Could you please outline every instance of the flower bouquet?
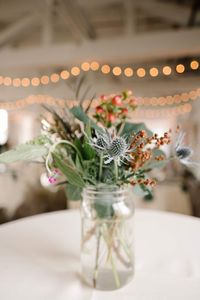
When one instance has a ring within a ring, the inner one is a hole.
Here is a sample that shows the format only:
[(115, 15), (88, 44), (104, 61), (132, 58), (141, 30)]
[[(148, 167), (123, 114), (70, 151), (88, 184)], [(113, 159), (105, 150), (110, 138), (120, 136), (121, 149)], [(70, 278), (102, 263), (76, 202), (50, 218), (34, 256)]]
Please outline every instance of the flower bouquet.
[(82, 200), (81, 214), (82, 218), (82, 232), (81, 255), (83, 276), (86, 282), (95, 288), (107, 290), (119, 288), (128, 282), (133, 277), (134, 271), (133, 222), (134, 209), (133, 190), (142, 192), (146, 198), (152, 198), (152, 189), (156, 182), (149, 174), (152, 169), (162, 167), (170, 159), (180, 159), (184, 164), (189, 163), (191, 149), (182, 145), (184, 136), (180, 135), (174, 148), (173, 155), (168, 159), (160, 148), (164, 145), (168, 145), (171, 141), (170, 132), (165, 132), (162, 137), (152, 132), (142, 123), (133, 123), (129, 121), (129, 114), (136, 109), (136, 101), (130, 92), (124, 92), (118, 95), (101, 96), (97, 101), (91, 101), (87, 104), (79, 102), (71, 107), (67, 106), (60, 111), (47, 108), (49, 117), (43, 117), (41, 121), (42, 127), (42, 134), (26, 144), (20, 145), (14, 149), (0, 155), (0, 163), (12, 163), (19, 160), (28, 161), (39, 161), (44, 163), (50, 184), (65, 185), (67, 196), (70, 200)]

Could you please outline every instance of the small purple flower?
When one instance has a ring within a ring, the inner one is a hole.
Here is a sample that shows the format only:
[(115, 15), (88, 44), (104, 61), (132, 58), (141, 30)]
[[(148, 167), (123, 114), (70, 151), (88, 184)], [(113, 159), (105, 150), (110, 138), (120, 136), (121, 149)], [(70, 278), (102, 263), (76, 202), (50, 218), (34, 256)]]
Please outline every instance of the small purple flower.
[(50, 184), (55, 184), (57, 181), (57, 177), (61, 176), (60, 175), (60, 173), (59, 169), (54, 169), (51, 173), (49, 177), (48, 175), (48, 180)]

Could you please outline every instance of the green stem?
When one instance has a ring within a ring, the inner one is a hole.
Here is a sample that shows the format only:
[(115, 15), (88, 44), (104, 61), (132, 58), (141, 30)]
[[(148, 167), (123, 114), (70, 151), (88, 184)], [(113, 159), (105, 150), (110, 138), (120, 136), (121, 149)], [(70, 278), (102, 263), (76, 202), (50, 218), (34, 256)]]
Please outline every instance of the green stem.
[(58, 145), (61, 144), (65, 144), (70, 145), (73, 149), (74, 147), (75, 152), (76, 151), (82, 161), (82, 156), (80, 152), (76, 146), (70, 142), (66, 140), (61, 140), (59, 141), (54, 144), (53, 145), (50, 149), (51, 152), (53, 152)]
[(117, 161), (114, 161), (115, 172), (115, 176), (116, 182), (117, 184), (118, 178), (118, 168)]
[(114, 278), (115, 282), (117, 288), (119, 288), (121, 284), (120, 283), (119, 275), (118, 275), (114, 261), (112, 254), (112, 247), (114, 250), (112, 243), (114, 241), (112, 241), (114, 233), (114, 231), (113, 231), (115, 227), (116, 223), (114, 223), (113, 226), (114, 226), (112, 230), (110, 232), (107, 227), (105, 223), (104, 229), (108, 232), (107, 236), (103, 231), (103, 237), (107, 245), (108, 249), (108, 258), (110, 261), (112, 268)]
[(51, 171), (49, 167), (49, 161), (52, 155), (52, 151), (53, 153), (55, 149), (58, 145), (62, 144), (66, 144), (71, 146), (76, 151), (79, 156), (82, 162), (82, 156), (80, 152), (76, 146), (70, 142), (65, 140), (61, 140), (57, 142), (50, 147), (48, 154), (46, 158), (45, 164), (46, 166), (47, 171), (50, 173), (51, 173)]
[(120, 280), (116, 269), (114, 261), (112, 255), (110, 255), (110, 259), (112, 267), (114, 277), (116, 286), (118, 289), (120, 286)]
[(124, 128), (125, 124), (125, 120), (123, 121), (122, 121), (119, 129), (117, 134), (120, 135), (121, 135), (122, 132)]
[(124, 250), (124, 251), (129, 259), (130, 259), (131, 262), (132, 259), (131, 254), (129, 250), (129, 248), (126, 244), (125, 240), (123, 239), (119, 230), (118, 228), (118, 237), (121, 243), (121, 245)]
[(99, 269), (98, 260), (99, 262), (100, 243), (101, 234), (100, 229), (100, 227), (98, 230), (97, 245), (96, 251), (95, 266), (93, 277), (93, 287), (96, 288), (97, 282), (98, 273)]
[(103, 165), (103, 154), (100, 154), (100, 159), (99, 172), (99, 181), (101, 182), (102, 177)]

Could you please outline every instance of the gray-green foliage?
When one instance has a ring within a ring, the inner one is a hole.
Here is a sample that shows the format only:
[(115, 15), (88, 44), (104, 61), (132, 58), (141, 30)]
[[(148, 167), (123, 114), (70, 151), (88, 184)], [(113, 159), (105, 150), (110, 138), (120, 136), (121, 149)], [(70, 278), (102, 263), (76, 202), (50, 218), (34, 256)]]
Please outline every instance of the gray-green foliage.
[(54, 160), (55, 165), (66, 177), (69, 183), (71, 184), (79, 187), (82, 188), (85, 186), (85, 183), (80, 173), (74, 167), (69, 164), (69, 162), (65, 161), (62, 160), (57, 153), (53, 153), (52, 155)]
[(0, 163), (13, 163), (19, 161), (36, 161), (44, 156), (46, 156), (48, 151), (46, 147), (44, 145), (30, 144), (21, 144), (23, 145), (18, 145), (16, 148), (3, 153), (0, 156)]

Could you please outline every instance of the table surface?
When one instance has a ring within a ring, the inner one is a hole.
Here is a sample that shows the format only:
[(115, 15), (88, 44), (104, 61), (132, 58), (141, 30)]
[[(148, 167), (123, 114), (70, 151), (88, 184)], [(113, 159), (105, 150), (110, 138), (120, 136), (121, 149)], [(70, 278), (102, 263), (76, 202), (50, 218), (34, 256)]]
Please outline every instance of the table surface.
[(171, 300), (175, 299), (188, 300), (200, 300), (200, 219), (176, 214), (152, 211), (136, 210), (135, 219), (136, 265), (136, 271), (135, 278), (126, 286), (116, 291), (109, 292), (97, 291), (85, 286), (81, 282), (79, 274), (80, 266), (79, 254), (80, 234), (80, 216), (78, 211), (70, 210), (40, 215), (23, 219), (0, 226), (0, 300), (103, 300)]

